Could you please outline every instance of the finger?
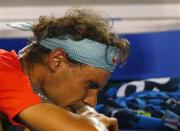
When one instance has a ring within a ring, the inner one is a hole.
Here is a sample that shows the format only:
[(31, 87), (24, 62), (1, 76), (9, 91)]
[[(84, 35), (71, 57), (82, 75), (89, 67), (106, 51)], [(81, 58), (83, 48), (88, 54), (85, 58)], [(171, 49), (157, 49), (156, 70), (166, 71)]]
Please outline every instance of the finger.
[(117, 119), (113, 118), (111, 118), (111, 124), (108, 129), (110, 130), (108, 131), (118, 131), (118, 124)]

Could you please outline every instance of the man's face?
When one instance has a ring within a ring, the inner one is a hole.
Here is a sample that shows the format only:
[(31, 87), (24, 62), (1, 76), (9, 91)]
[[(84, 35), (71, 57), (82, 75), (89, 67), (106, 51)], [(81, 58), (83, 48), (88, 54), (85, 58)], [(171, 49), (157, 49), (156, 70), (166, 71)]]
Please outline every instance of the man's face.
[(74, 66), (66, 64), (62, 64), (60, 69), (49, 77), (48, 78), (43, 86), (43, 90), (50, 100), (56, 104), (62, 107), (66, 107), (76, 103), (79, 102), (83, 102), (91, 106), (95, 106), (97, 99), (97, 95), (99, 91), (100, 90), (104, 87), (106, 83), (108, 78), (109, 78), (111, 73), (103, 69), (97, 68), (89, 65), (83, 66), (78, 65)]

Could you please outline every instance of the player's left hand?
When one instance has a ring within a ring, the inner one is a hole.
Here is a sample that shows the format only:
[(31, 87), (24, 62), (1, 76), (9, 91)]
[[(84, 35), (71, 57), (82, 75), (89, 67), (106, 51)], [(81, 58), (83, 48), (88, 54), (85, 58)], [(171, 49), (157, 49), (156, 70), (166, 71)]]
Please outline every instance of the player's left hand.
[(81, 104), (77, 104), (73, 105), (70, 107), (73, 111), (74, 112), (77, 114), (82, 115), (86, 117), (91, 117), (95, 119), (101, 123), (105, 125), (104, 126), (107, 128), (108, 131), (118, 131), (118, 126), (117, 119), (115, 118), (110, 118), (104, 115), (97, 112), (96, 111), (95, 109), (87, 105)]

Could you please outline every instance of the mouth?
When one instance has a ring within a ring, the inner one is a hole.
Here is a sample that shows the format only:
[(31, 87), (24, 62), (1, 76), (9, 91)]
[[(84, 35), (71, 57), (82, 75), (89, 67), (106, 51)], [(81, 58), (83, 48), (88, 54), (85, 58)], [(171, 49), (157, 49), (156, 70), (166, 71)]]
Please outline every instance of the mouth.
[(75, 113), (75, 112), (70, 105), (66, 106), (64, 108), (69, 111)]
[(70, 104), (69, 104), (64, 107), (65, 109), (74, 113), (78, 112), (76, 111), (78, 110), (85, 105), (81, 102), (74, 102)]

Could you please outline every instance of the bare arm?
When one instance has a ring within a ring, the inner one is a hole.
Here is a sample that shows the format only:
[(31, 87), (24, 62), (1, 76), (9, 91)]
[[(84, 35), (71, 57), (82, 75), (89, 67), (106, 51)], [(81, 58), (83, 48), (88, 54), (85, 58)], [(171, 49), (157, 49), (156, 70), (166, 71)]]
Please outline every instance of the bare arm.
[(2, 119), (0, 114), (0, 131), (2, 131)]
[(74, 114), (64, 109), (51, 104), (47, 104), (41, 103), (43, 104), (38, 104), (30, 107), (26, 109), (19, 114), (19, 117), (28, 125), (35, 129), (36, 129), (40, 131), (47, 131), (51, 130), (56, 131), (67, 131), (71, 130), (76, 131), (85, 131), (83, 130), (90, 131), (95, 131), (99, 130), (96, 128), (98, 125), (95, 120), (94, 122), (93, 120), (83, 116)]

